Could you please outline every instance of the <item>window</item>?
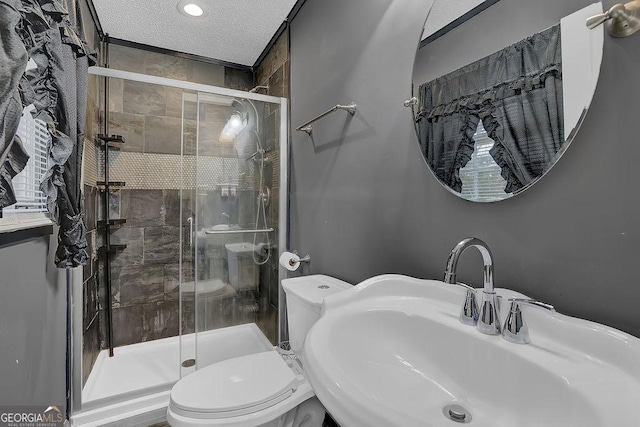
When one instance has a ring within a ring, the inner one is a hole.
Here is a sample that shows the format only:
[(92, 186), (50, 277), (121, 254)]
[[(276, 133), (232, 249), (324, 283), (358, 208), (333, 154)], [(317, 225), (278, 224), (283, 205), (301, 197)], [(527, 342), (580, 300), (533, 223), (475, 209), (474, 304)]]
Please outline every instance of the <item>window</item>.
[(42, 178), (46, 171), (47, 163), (47, 148), (49, 144), (50, 136), (45, 122), (33, 118), (31, 114), (32, 105), (24, 109), (17, 134), (21, 138), (26, 151), (31, 156), (24, 170), (14, 177), (13, 182), (17, 203), (4, 209), (5, 213), (12, 212), (21, 213), (46, 212), (46, 199), (39, 188)]
[(33, 118), (31, 112), (35, 108), (31, 105), (24, 109), (22, 115), (17, 134), (21, 139), (25, 149), (30, 156), (29, 160), (25, 168), (17, 175), (12, 180), (17, 203), (3, 209), (3, 217), (0, 221), (0, 231), (9, 231), (51, 223), (45, 218), (46, 206), (46, 198), (39, 188), (42, 179), (47, 169), (47, 152), (50, 141), (50, 136), (45, 122)]
[[(501, 177), (501, 169), (495, 161), (489, 152), (494, 145), (494, 141), (488, 136), (481, 119), (473, 138), (475, 142), (475, 148), (470, 161), (464, 167), (460, 169), (460, 178), (462, 182), (462, 194), (466, 199), (487, 202), (505, 199), (505, 194), (506, 180)], [(507, 197), (511, 196), (507, 193)]]

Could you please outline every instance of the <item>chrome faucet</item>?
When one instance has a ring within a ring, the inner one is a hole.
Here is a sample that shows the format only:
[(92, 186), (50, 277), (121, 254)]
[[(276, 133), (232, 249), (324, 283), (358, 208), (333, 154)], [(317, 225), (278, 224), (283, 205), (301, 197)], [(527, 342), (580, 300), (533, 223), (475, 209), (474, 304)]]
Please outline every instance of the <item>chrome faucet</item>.
[[(477, 328), (480, 332), (491, 335), (499, 335), (501, 332), (501, 325), (499, 315), (499, 301), (494, 290), (493, 277), (493, 267), (492, 254), (486, 243), (479, 239), (474, 237), (464, 239), (455, 246), (451, 252), (447, 261), (447, 265), (444, 276), (444, 282), (451, 284), (460, 285), (456, 280), (456, 272), (458, 260), (463, 252), (470, 247), (476, 247), (480, 252), (483, 259), (483, 282), (484, 286), (481, 307), (477, 315)], [(475, 297), (472, 292), (468, 289), (467, 294), (460, 318), (461, 322), (467, 324), (474, 324), (473, 313), (473, 306), (475, 302)]]

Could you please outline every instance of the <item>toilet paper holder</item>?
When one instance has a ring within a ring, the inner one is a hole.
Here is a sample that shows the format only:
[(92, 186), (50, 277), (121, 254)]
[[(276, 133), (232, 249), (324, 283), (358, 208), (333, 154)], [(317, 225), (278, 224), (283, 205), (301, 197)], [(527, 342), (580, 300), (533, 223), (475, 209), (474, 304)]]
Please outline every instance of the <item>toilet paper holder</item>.
[[(310, 259), (311, 260), (309, 253), (305, 256), (300, 258), (298, 262), (301, 263), (310, 263)], [(292, 253), (296, 255), (297, 256), (299, 256), (298, 252), (295, 249)], [(289, 264), (293, 266), (294, 265), (294, 261), (290, 259)]]

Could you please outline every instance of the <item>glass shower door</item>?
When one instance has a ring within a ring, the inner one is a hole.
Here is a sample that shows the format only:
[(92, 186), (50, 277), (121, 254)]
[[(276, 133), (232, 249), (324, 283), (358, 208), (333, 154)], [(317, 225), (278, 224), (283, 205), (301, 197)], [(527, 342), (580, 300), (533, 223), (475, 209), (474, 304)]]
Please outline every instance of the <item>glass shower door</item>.
[(179, 309), (180, 349), (180, 378), (195, 370), (196, 354), (195, 328), (196, 302), (196, 256), (197, 252), (196, 239), (196, 217), (194, 213), (196, 196), (196, 179), (195, 148), (197, 144), (198, 98), (197, 92), (191, 92), (183, 91), (182, 96), (182, 132), (180, 170), (181, 184), (180, 197), (181, 201), (180, 214), (181, 234), (179, 280), (179, 295), (180, 305)]
[[(183, 362), (194, 353), (196, 366), (183, 368), (183, 373), (247, 351), (251, 343), (225, 341), (224, 335), (258, 336), (266, 343), (276, 344), (278, 333), (278, 243), (281, 109), (279, 102), (268, 102), (247, 97), (270, 98), (251, 94), (233, 97), (199, 92), (194, 106), (193, 98), (183, 102), (186, 117), (187, 109), (195, 115), (194, 128), (186, 125), (194, 120), (185, 117), (183, 136), (183, 205), (193, 207), (185, 234), (189, 234), (189, 256), (183, 256), (182, 308)], [(193, 329), (196, 337), (192, 347), (190, 335)]]

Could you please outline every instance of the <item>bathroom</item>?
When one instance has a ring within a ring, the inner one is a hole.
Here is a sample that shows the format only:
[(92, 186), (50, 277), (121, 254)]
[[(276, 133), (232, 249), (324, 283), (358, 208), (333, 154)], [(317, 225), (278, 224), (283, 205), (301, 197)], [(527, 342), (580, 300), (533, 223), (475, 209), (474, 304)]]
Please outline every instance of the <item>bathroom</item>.
[[(640, 328), (635, 301), (640, 295), (633, 270), (640, 227), (636, 221), (635, 174), (640, 148), (635, 148), (633, 126), (640, 88), (632, 77), (640, 46), (636, 37), (614, 38), (605, 33), (600, 73), (591, 105), (567, 153), (542, 179), (524, 193), (496, 203), (473, 203), (453, 195), (433, 177), (419, 151), (411, 115), (402, 103), (412, 96), (411, 85), (416, 49), (431, 1), (369, 1), (299, 0), (281, 19), (290, 16), (256, 59), (244, 69), (199, 57), (173, 55), (167, 50), (115, 41), (109, 44), (110, 68), (247, 92), (258, 85), (270, 86), (252, 94), (287, 99), (286, 132), (270, 131), (286, 140), (288, 153), (264, 166), (271, 181), (283, 176), (274, 166), (284, 157), (288, 162), (287, 184), (270, 182), (269, 227), (278, 228), (279, 189), (285, 188), (285, 237), (271, 235), (275, 263), (260, 267), (260, 293), (240, 301), (219, 326), (256, 322), (274, 345), (283, 322), (277, 319), (279, 276), (277, 258), (283, 250), (293, 250), (312, 259), (287, 277), (323, 274), (354, 284), (381, 274), (397, 274), (426, 279), (441, 279), (450, 250), (465, 237), (474, 236), (486, 241), (494, 256), (496, 285), (554, 305), (559, 313), (600, 323), (638, 337)], [(0, 404), (66, 405), (67, 278), (52, 266), (56, 235), (15, 242), (4, 240), (0, 252), (0, 349), (2, 372), (13, 387), (2, 389)], [(146, 288), (129, 290), (135, 297), (113, 308), (115, 346), (178, 336), (178, 306), (189, 302), (171, 297), (176, 275), (169, 274), (181, 261), (147, 265), (133, 261), (126, 275), (147, 277)], [(153, 228), (169, 228), (175, 236), (189, 231), (185, 216), (180, 220), (179, 186), (162, 186), (172, 173), (179, 178), (179, 164), (165, 164), (147, 186), (133, 187), (135, 168), (114, 171), (113, 179), (127, 181), (124, 191), (113, 204), (128, 222), (114, 232), (114, 245), (125, 232), (129, 251), (144, 248), (147, 236), (153, 238)], [(463, 37), (459, 33), (533, 34), (559, 22), (561, 18), (590, 5), (592, 1), (534, 2), (499, 0), (443, 38)], [(91, 139), (105, 130), (100, 116), (104, 76), (89, 78), (89, 103), (96, 105), (86, 124), (84, 192), (89, 245), (100, 246), (98, 224), (103, 206), (97, 186), (100, 155)], [(245, 209), (222, 204), (222, 190), (214, 190), (219, 198), (210, 212), (202, 213), (210, 222), (197, 230), (219, 224), (254, 228), (260, 163), (250, 161), (253, 184), (246, 194)], [(96, 249), (92, 264), (70, 274), (87, 307), (75, 324), (92, 319), (91, 300), (100, 289), (93, 280), (103, 274)], [(109, 133), (123, 134), (127, 141), (120, 154), (145, 153), (143, 125), (118, 128), (117, 114), (128, 113), (111, 109)], [(469, 250), (458, 264), (458, 280), (481, 287), (482, 258)], [(336, 104), (358, 103), (353, 117), (340, 110), (314, 124), (311, 136), (295, 128)], [(102, 337), (80, 354), (84, 364), (92, 365), (106, 338)], [(90, 45), (100, 46), (91, 24), (91, 8), (80, 2), (88, 17), (85, 32)], [(180, 156), (180, 145), (150, 151), (158, 155)], [(228, 253), (204, 262), (222, 264), (228, 270)], [(182, 247), (176, 237), (166, 252), (175, 254)], [(461, 59), (452, 62), (451, 70), (472, 61)], [(110, 92), (118, 90), (117, 78), (110, 78)], [(481, 29), (473, 26), (476, 18), (489, 23)], [(240, 184), (242, 170), (232, 177)], [(505, 35), (504, 46), (515, 41)], [(101, 332), (88, 328), (83, 335)], [(615, 3), (603, 2), (604, 11)], [(163, 246), (150, 240), (146, 246)], [(184, 202), (184, 215), (191, 202)]]

